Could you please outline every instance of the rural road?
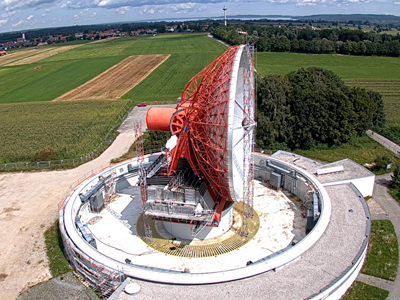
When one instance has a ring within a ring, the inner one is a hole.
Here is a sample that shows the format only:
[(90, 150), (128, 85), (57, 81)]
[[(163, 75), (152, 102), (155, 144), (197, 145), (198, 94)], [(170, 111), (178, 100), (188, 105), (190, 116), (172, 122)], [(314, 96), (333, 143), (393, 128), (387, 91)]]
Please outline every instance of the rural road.
[(135, 120), (141, 120), (145, 130), (145, 120), (148, 107), (135, 107), (120, 127), (120, 133), (111, 146), (99, 157), (74, 169), (59, 171), (47, 171), (23, 173), (0, 173), (0, 234), (2, 239), (0, 245), (0, 300), (7, 300), (16, 299), (21, 291), (28, 287), (46, 280), (51, 277), (49, 272), (43, 233), (58, 218), (58, 209), (63, 196), (77, 180), (82, 179), (102, 167), (109, 165), (111, 159), (119, 157), (125, 154), (134, 141), (134, 128), (133, 124)]

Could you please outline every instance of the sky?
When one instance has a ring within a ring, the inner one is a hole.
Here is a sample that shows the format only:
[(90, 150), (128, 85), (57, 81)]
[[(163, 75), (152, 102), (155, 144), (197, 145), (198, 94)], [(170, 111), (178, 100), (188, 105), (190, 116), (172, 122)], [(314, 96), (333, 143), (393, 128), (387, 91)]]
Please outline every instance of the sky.
[(196, 18), (211, 18), (223, 16), (223, 6), (227, 7), (227, 17), (237, 15), (290, 15), (297, 16), (317, 14), (351, 14), (355, 13), (372, 14), (385, 14), (400, 15), (400, 0), (260, 0), (245, 0), (241, 1), (233, 0), (224, 1), (204, 0), (189, 1), (185, 0), (0, 0), (0, 32), (17, 31), (23, 31), (29, 29), (118, 22), (131, 22), (149, 20), (160, 20), (171, 19), (182, 20)]

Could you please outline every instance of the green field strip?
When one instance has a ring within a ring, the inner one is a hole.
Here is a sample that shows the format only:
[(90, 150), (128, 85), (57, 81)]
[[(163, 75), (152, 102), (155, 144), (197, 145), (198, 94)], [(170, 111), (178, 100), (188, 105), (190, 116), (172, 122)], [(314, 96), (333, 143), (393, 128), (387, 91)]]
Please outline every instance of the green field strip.
[(197, 53), (208, 53), (215, 52), (221, 54), (227, 49), (224, 45), (208, 37), (204, 34), (173, 34), (169, 35), (160, 35), (152, 37), (138, 39), (138, 42), (125, 49), (123, 53), (125, 55), (163, 54)]
[(308, 54), (286, 53), (275, 53), (265, 52), (257, 53), (255, 63), (257, 71), (264, 75), (270, 74), (283, 75), (296, 70), (302, 67), (319, 67), (331, 70), (343, 79), (357, 78), (386, 79), (400, 79), (400, 59), (388, 57), (370, 57), (356, 56), (334, 55), (316, 55)]
[(129, 47), (137, 41), (137, 38), (122, 38), (118, 39), (114, 39), (109, 41), (99, 43), (87, 44), (81, 46), (70, 50), (63, 53), (58, 54), (43, 60), (40, 62), (51, 62), (56, 61), (71, 60), (93, 58), (105, 57), (122, 56), (129, 56), (124, 54), (123, 55), (124, 50)]
[(195, 55), (191, 54), (173, 54), (161, 65), (155, 70), (144, 80), (122, 97), (124, 98), (150, 102), (155, 101), (159, 101), (163, 102), (174, 101), (181, 95), (189, 80), (219, 56), (222, 53), (199, 53)]
[(121, 61), (124, 57), (117, 56), (113, 57), (98, 58), (79, 60), (74, 60), (59, 62), (47, 63), (39, 69), (33, 69), (42, 64), (35, 64), (12, 67), (8, 67), (8, 72), (0, 72), (0, 103), (14, 103), (21, 102), (44, 101), (52, 100), (57, 97), (70, 90), (75, 88), (103, 72), (115, 64)]

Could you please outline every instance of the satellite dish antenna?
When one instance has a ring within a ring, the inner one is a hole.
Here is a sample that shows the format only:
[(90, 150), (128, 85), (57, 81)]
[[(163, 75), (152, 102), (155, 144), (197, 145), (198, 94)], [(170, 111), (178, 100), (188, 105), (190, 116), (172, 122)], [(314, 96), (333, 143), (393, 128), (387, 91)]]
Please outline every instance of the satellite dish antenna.
[(253, 139), (253, 130), (256, 125), (254, 118), (254, 69), (249, 45), (231, 46), (217, 59), (190, 80), (183, 92), (180, 103), (174, 108), (150, 108), (147, 113), (146, 121), (149, 130), (162, 131), (171, 131), (174, 141), (167, 142), (167, 157), (168, 161), (167, 170), (167, 175), (173, 175), (176, 170), (180, 159), (185, 158), (194, 172), (206, 182), (211, 196), (218, 208), (214, 219), (218, 222), (223, 209), (237, 201), (242, 201), (244, 188), (248, 181)]

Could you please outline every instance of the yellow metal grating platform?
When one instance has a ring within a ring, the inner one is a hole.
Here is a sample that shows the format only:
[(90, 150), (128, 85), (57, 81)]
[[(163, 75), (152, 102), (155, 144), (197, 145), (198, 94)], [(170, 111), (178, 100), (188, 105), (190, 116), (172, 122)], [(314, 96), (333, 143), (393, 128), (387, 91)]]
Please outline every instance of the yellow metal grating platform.
[[(196, 243), (190, 240), (186, 240), (178, 238), (168, 239), (160, 235), (157, 230), (155, 225), (155, 221), (151, 221), (152, 235), (152, 243), (148, 245), (155, 250), (166, 254), (180, 257), (195, 258), (210, 257), (228, 253), (241, 247), (252, 240), (258, 231), (260, 224), (259, 217), (256, 211), (253, 210), (254, 217), (248, 221), (248, 237), (241, 237), (240, 233), (242, 221), (239, 227), (233, 226), (228, 232), (217, 238), (203, 241), (196, 240)], [(143, 212), (138, 219), (136, 225), (136, 230), (139, 237), (145, 242), (143, 219)], [(234, 204), (234, 209), (242, 220), (242, 202)]]

